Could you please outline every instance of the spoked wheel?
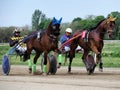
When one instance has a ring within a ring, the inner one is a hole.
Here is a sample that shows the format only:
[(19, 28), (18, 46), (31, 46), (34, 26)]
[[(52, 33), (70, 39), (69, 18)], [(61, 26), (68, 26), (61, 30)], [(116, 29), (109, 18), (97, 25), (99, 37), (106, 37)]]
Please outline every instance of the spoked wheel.
[(50, 55), (49, 60), (50, 58), (50, 72), (52, 75), (56, 74), (57, 68), (57, 61), (54, 55)]
[(2, 70), (4, 75), (9, 75), (10, 69), (10, 65), (9, 56), (8, 55), (4, 55), (3, 59), (2, 60)]
[(94, 57), (92, 55), (88, 55), (87, 58), (87, 62), (89, 66), (88, 73), (89, 75), (93, 73), (96, 66), (95, 64)]
[[(54, 55), (51, 55), (47, 57), (47, 66), (46, 64), (47, 70), (47, 74), (49, 74), (50, 73), (54, 75), (56, 73), (57, 69), (57, 61)], [(43, 70), (44, 62), (44, 58), (42, 58), (41, 67), (42, 71)]]

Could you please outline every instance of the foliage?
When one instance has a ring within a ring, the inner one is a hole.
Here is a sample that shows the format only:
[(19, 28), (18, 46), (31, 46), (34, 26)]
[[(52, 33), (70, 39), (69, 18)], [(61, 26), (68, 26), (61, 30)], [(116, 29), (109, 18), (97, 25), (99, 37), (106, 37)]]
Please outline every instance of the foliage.
[[(61, 34), (63, 34), (65, 30), (65, 29), (69, 27), (73, 29), (73, 33), (74, 32), (77, 30), (84, 30), (82, 29), (90, 30), (98, 24), (101, 20), (105, 19), (105, 17), (101, 15), (100, 16), (88, 15), (87, 17), (83, 19), (84, 18), (79, 17), (75, 17), (72, 22), (66, 23), (62, 23), (61, 26), (62, 27), (61, 30)], [(27, 26), (22, 27), (18, 27), (23, 29), (20, 30), (22, 30), (21, 35), (27, 35), (33, 30), (43, 30), (47, 28), (51, 20), (51, 18), (47, 18), (45, 14), (41, 13), (43, 12), (41, 11), (37, 9), (36, 9), (32, 15), (32, 30), (31, 27)], [(0, 43), (8, 42), (9, 41), (9, 37), (13, 35), (12, 34), (13, 30), (17, 27), (16, 26), (12, 26), (10, 27), (0, 27)], [(112, 12), (108, 14), (106, 18), (110, 15), (112, 15), (112, 16), (117, 18), (116, 22), (115, 20), (114, 40), (120, 40), (120, 12), (116, 11), (114, 12)], [(106, 36), (105, 39), (107, 39)]]
[(41, 11), (37, 9), (36, 9), (32, 16), (32, 30), (43, 30), (47, 28), (51, 20), (50, 18), (46, 18), (45, 14), (41, 13), (43, 12)]
[(71, 26), (71, 27), (74, 31), (75, 32), (77, 30), (85, 30), (83, 29), (87, 30), (91, 30), (91, 28), (95, 27), (97, 24), (98, 23), (105, 18), (103, 17), (105, 16), (96, 16), (96, 17), (92, 15), (89, 15), (85, 18), (87, 19), (77, 18), (76, 18), (72, 21)]
[(41, 23), (42, 19), (43, 21), (45, 17), (45, 13), (44, 15), (40, 10), (36, 9), (38, 10), (35, 10), (32, 16), (32, 30), (38, 30), (39, 23)]
[(3, 42), (8, 42), (9, 40), (9, 38), (12, 34), (15, 27), (10, 27), (4, 28), (6, 27), (1, 27), (0, 30), (0, 43)]
[[(0, 30), (0, 43), (4, 43), (9, 42), (9, 39), (12, 35), (13, 37), (13, 32), (16, 27), (1, 27)], [(25, 28), (24, 30), (24, 26), (22, 30), (21, 28), (21, 36), (29, 35), (28, 34), (32, 31), (28, 30), (28, 28)]]
[(51, 20), (52, 19), (47, 18), (49, 19), (45, 18), (44, 18), (38, 26), (38, 28), (39, 30), (44, 29), (46, 29), (48, 26)]

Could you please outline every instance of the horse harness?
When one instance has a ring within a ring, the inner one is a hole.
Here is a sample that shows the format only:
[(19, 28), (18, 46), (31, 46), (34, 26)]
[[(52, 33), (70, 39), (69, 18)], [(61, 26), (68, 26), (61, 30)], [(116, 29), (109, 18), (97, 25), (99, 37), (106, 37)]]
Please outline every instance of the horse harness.
[(90, 31), (87, 31), (87, 29), (84, 37), (83, 36), (84, 42), (88, 42), (88, 38), (89, 38)]
[[(39, 31), (37, 34), (37, 39), (40, 41), (43, 35), (44, 34), (47, 32), (43, 31)], [(49, 35), (47, 34), (50, 40), (54, 41), (53, 42), (57, 41), (58, 38), (56, 38), (58, 37), (52, 34)]]

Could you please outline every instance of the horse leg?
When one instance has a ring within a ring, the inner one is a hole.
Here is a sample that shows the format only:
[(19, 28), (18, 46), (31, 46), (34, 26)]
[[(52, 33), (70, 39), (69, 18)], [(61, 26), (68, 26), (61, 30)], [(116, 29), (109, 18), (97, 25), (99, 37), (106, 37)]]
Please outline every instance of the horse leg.
[(94, 59), (96, 62), (97, 65), (99, 62), (99, 71), (103, 71), (103, 64), (101, 56), (101, 53), (97, 53), (99, 54), (95, 54)]
[(28, 49), (27, 49), (24, 54), (23, 59), (24, 62), (28, 60), (29, 58), (30, 60), (30, 56), (32, 49), (32, 48)]
[(70, 55), (69, 60), (69, 64), (68, 69), (68, 73), (71, 73), (71, 66), (73, 58), (73, 56), (71, 57)]
[(43, 75), (47, 75), (47, 66), (46, 68), (47, 62), (47, 58), (48, 52), (46, 51), (44, 51), (44, 64), (42, 72), (43, 72)]
[(58, 64), (57, 68), (60, 68), (62, 63), (62, 55), (60, 50), (59, 49), (55, 49), (57, 50), (54, 50), (54, 55), (56, 58), (57, 59), (58, 57)]
[(101, 53), (99, 53), (95, 56), (97, 57), (96, 60), (96, 64), (100, 63), (99, 64), (99, 71), (101, 71), (102, 73), (103, 69), (103, 64), (101, 56)]
[(101, 71), (102, 73), (103, 69), (103, 64), (101, 54), (101, 50), (99, 50), (100, 52), (97, 56), (98, 61), (99, 65), (99, 71)]
[(89, 51), (84, 49), (84, 54), (83, 52), (82, 60), (85, 65), (87, 71), (89, 71), (89, 66), (87, 62), (86, 58), (89, 52)]
[(99, 50), (95, 47), (92, 47), (93, 50), (91, 50), (95, 53), (96, 65), (99, 63), (99, 70), (102, 71), (103, 71), (103, 65), (101, 57), (101, 50), (97, 51)]
[(103, 71), (103, 66), (102, 57), (99, 62), (99, 71), (103, 72), (101, 71)]
[(65, 52), (65, 57), (64, 66), (66, 64), (67, 60), (67, 53), (69, 52)]
[(32, 64), (30, 58), (30, 56), (32, 49), (27, 49), (27, 51), (25, 51), (25, 53), (23, 57), (23, 59), (24, 63), (27, 59), (28, 60), (29, 72), (30, 74), (32, 70)]
[(69, 64), (68, 69), (68, 73), (71, 73), (71, 67), (72, 61), (75, 56), (75, 49), (76, 49), (78, 44), (77, 44), (73, 42), (74, 43), (71, 43), (69, 54)]
[(32, 69), (32, 73), (35, 74), (36, 72), (36, 64), (38, 59), (40, 55), (40, 53), (36, 51), (36, 54), (34, 58)]

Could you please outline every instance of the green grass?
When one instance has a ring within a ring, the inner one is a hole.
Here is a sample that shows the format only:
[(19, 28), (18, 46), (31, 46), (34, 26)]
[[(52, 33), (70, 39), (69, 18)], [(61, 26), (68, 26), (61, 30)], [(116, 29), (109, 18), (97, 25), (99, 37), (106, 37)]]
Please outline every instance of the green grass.
[[(105, 43), (102, 54), (102, 59), (104, 64), (102, 65), (105, 67), (120, 67), (120, 41), (113, 43), (108, 43), (110, 42)], [(20, 61), (20, 59), (18, 55), (17, 57), (14, 53), (14, 55), (11, 55), (10, 58), (10, 63), (13, 65), (27, 65), (27, 62)], [(82, 54), (78, 53), (77, 53), (75, 58), (73, 60), (72, 66), (84, 66), (84, 65), (81, 58), (82, 56)], [(5, 54), (10, 50), (10, 47), (7, 45), (1, 45), (0, 48), (0, 65), (2, 60), (2, 59)], [(40, 57), (37, 63), (38, 64), (40, 65), (41, 59), (41, 57)], [(33, 60), (34, 55), (31, 55), (31, 60)], [(66, 66), (68, 66), (69, 60), (67, 60)], [(64, 54), (63, 56), (63, 63), (64, 61)]]
[[(110, 57), (102, 57), (103, 62), (103, 66), (106, 67), (120, 67), (120, 57), (114, 57), (108, 56)], [(82, 66), (83, 68), (84, 65), (81, 58), (83, 56), (81, 54), (77, 54), (75, 58), (73, 59), (72, 66)], [(68, 66), (69, 62), (69, 60), (67, 60), (66, 66)]]

